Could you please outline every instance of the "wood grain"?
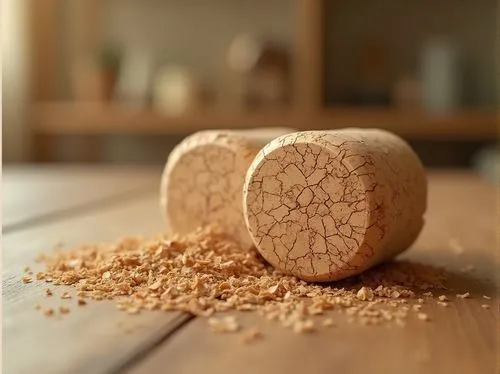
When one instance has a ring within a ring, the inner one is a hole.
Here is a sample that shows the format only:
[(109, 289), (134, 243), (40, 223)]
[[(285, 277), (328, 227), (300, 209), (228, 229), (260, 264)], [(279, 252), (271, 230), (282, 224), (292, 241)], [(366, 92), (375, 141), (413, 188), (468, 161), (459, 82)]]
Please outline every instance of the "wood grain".
[(31, 167), (5, 167), (3, 171), (2, 190), (2, 196), (3, 212), (2, 221), (4, 233), (50, 219), (76, 213), (83, 209), (98, 208), (106, 204), (118, 202), (158, 190), (161, 168), (151, 168), (97, 167), (71, 166), (59, 167), (38, 166), (37, 168)]
[[(199, 319), (188, 325), (148, 358), (130, 370), (133, 374), (169, 372), (194, 373), (275, 373), (279, 372), (300, 373), (306, 372), (317, 373), (442, 373), (494, 373), (497, 365), (496, 357), (498, 350), (498, 300), (495, 294), (496, 274), (499, 263), (496, 257), (495, 187), (470, 174), (442, 173), (430, 176), (430, 194), (426, 228), (414, 248), (402, 257), (417, 262), (446, 267), (450, 275), (450, 286), (454, 288), (449, 297), (454, 299), (447, 308), (426, 302), (425, 308), (431, 318), (430, 322), (417, 321), (413, 316), (405, 326), (366, 326), (356, 323), (348, 323), (343, 315), (332, 314), (336, 327), (305, 336), (296, 334), (255, 314), (238, 313), (238, 319), (246, 329), (255, 325), (264, 335), (263, 341), (244, 346), (238, 335), (211, 334), (205, 320)], [(471, 299), (455, 299), (455, 291), (471, 292)], [(465, 266), (473, 266), (472, 272), (460, 272)], [(488, 302), (492, 307), (486, 310), (480, 306)], [(483, 300), (482, 295), (492, 296), (492, 300)], [(463, 252), (457, 251), (458, 246), (463, 247)]]
[[(44, 291), (48, 285), (44, 282), (22, 283), (23, 268), (28, 265), (35, 273), (41, 266), (33, 261), (38, 253), (50, 250), (55, 243), (62, 240), (65, 247), (85, 242), (113, 241), (122, 236), (136, 234), (153, 234), (161, 231), (162, 225), (156, 194), (124, 203), (117, 207), (108, 207), (95, 212), (83, 214), (58, 222), (50, 223), (8, 234), (3, 236), (3, 326), (4, 372), (14, 374), (23, 373), (106, 373), (125, 367), (146, 352), (188, 320), (189, 316), (173, 312), (144, 313), (132, 316), (117, 310), (111, 301), (90, 302), (85, 306), (77, 306), (76, 298), (65, 300), (60, 299), (61, 293), (72, 289), (63, 286), (51, 287), (54, 292), (53, 297), (46, 297)], [(34, 309), (36, 303), (40, 303), (43, 308), (65, 306), (70, 307), (70, 313), (59, 318), (43, 316), (43, 312)]]

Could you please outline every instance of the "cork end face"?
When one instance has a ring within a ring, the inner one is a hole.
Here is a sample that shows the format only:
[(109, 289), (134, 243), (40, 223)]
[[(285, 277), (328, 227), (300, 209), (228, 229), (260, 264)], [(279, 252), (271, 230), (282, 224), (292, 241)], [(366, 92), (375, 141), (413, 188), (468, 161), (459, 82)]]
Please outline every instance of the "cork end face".
[(284, 272), (308, 281), (330, 281), (340, 279), (364, 270), (361, 266), (366, 262), (361, 253), (364, 249), (365, 235), (369, 219), (366, 189), (363, 179), (350, 169), (344, 156), (335, 148), (330, 148), (312, 139), (298, 140), (291, 135), (275, 139), (275, 147), (271, 146), (260, 152), (251, 166), (245, 182), (244, 197), (244, 205), (245, 217), (249, 231), (258, 250), (267, 261)]
[(217, 144), (212, 138), (205, 140), (206, 136), (200, 136), (195, 138), (191, 138), (173, 151), (163, 172), (160, 195), (160, 205), (164, 215), (168, 230), (173, 233), (186, 234), (201, 226), (216, 225), (242, 244), (243, 249), (253, 245), (244, 223), (241, 201), (244, 176), (250, 162), (245, 156), (225, 144)]

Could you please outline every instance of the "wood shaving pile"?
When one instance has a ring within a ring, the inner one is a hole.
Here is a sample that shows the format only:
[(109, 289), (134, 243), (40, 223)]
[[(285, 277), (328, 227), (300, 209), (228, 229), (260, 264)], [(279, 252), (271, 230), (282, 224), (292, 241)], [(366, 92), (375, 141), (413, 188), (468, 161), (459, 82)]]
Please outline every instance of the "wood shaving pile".
[[(364, 324), (395, 323), (402, 325), (412, 312), (415, 319), (425, 321), (430, 319), (421, 309), (425, 298), (441, 302), (448, 299), (444, 297), (433, 297), (435, 292), (445, 290), (445, 275), (441, 269), (407, 262), (391, 262), (344, 281), (326, 284), (311, 284), (281, 273), (265, 262), (256, 251), (244, 251), (233, 241), (215, 229), (205, 228), (183, 237), (144, 239), (133, 237), (125, 238), (114, 244), (88, 244), (72, 249), (41, 256), (40, 260), (45, 264), (46, 270), (36, 274), (36, 278), (55, 285), (69, 285), (76, 288), (80, 306), (85, 304), (84, 299), (115, 299), (118, 308), (132, 314), (145, 310), (184, 311), (195, 315), (209, 317), (218, 312), (233, 311), (256, 311), (268, 319), (276, 321), (298, 333), (313, 332), (317, 327), (312, 317), (334, 311), (346, 314), (350, 321), (356, 320)], [(214, 331), (237, 331), (240, 327), (234, 319), (219, 319), (213, 316), (209, 324)], [(333, 326), (333, 321), (328, 317), (321, 326)], [(67, 292), (61, 298), (71, 297)]]

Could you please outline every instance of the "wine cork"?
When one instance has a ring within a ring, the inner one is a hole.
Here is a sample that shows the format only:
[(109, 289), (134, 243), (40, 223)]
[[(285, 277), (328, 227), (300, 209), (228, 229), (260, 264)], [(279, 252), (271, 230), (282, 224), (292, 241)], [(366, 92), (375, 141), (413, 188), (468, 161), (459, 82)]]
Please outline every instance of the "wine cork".
[(249, 169), (245, 181), (243, 202), (245, 219), (250, 233), (258, 250), (267, 261), (284, 272), (308, 281), (333, 281), (357, 274), (405, 250), (415, 241), (423, 226), (423, 216), (426, 209), (427, 183), (424, 169), (418, 157), (405, 141), (393, 134), (380, 130), (345, 129), (336, 131), (309, 131), (293, 133), (277, 138), (264, 147), (258, 154)]
[(242, 191), (246, 173), (254, 157), (262, 147), (276, 137), (294, 131), (286, 128), (269, 128), (254, 130), (214, 130), (198, 132), (188, 137), (175, 147), (169, 156), (163, 172), (160, 190), (160, 205), (166, 221), (167, 231), (171, 233), (186, 234), (201, 226), (215, 224), (239, 241), (244, 248), (250, 248), (253, 244), (246, 228), (243, 216)]

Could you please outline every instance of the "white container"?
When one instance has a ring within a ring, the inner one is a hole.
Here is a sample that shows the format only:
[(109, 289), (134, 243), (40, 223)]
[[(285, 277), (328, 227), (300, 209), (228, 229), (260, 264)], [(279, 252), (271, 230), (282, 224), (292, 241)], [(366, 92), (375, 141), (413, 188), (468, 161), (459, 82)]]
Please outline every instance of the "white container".
[(422, 104), (425, 109), (434, 112), (448, 112), (460, 106), (462, 98), (462, 76), (460, 66), (460, 58), (458, 48), (451, 42), (445, 39), (432, 39), (425, 44), (422, 51), (421, 60), (421, 84)]

